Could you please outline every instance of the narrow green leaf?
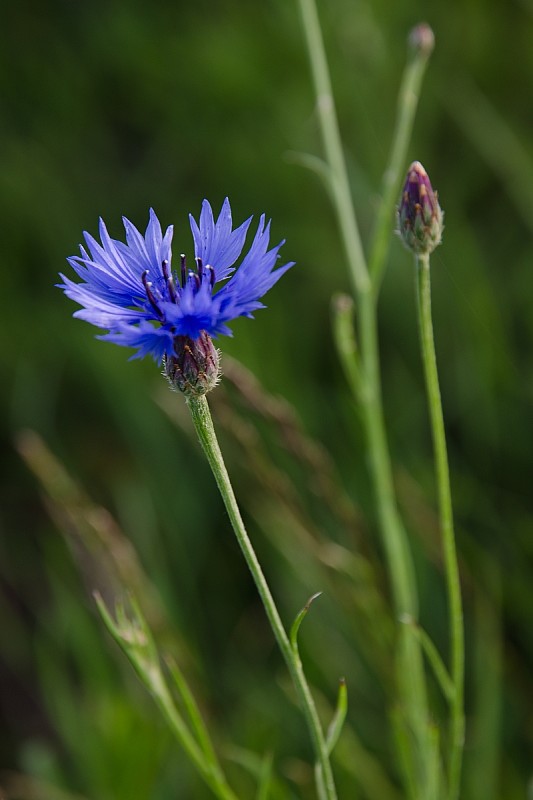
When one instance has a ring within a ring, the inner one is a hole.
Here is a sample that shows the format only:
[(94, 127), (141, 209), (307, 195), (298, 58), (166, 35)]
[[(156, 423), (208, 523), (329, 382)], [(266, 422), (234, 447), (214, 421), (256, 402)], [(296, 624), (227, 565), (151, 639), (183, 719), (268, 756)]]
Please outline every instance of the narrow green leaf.
[(338, 740), (346, 718), (348, 705), (348, 699), (346, 682), (345, 678), (341, 678), (339, 682), (339, 689), (337, 699), (337, 704), (335, 712), (327, 731), (326, 738), (326, 742), (329, 754), (331, 754)]
[(120, 638), (118, 629), (101, 595), (97, 590), (93, 594), (98, 610), (105, 625), (112, 637), (118, 642)]
[(272, 753), (266, 753), (261, 762), (261, 766), (257, 791), (256, 800), (268, 800), (272, 783), (272, 773), (273, 757)]
[(442, 765), (440, 755), (440, 733), (436, 724), (429, 724), (427, 735), (428, 746), (427, 750), (429, 754), (428, 775), (428, 792), (427, 796), (431, 798), (436, 798), (440, 797), (440, 791), (443, 776), (442, 769)]
[(327, 800), (326, 792), (321, 765), (317, 762), (314, 769), (315, 775), (315, 781), (317, 792), (318, 800)]
[(404, 714), (398, 706), (392, 710), (391, 719), (393, 732), (398, 763), (402, 773), (404, 789), (406, 793), (406, 800), (417, 800), (418, 797), (417, 784), (413, 762), (413, 756), (409, 733)]
[(346, 378), (355, 397), (360, 395), (362, 384), (359, 356), (354, 327), (354, 314), (355, 306), (353, 301), (348, 295), (338, 294), (332, 298), (333, 333), (336, 346)]
[(165, 658), (168, 668), (180, 695), (198, 742), (208, 761), (218, 766), (219, 764), (214, 748), (203, 720), (197, 703), (178, 664), (172, 658)]
[(298, 632), (301, 624), (308, 612), (313, 601), (319, 597), (323, 592), (317, 592), (309, 598), (306, 604), (297, 615), (291, 628), (290, 635), (290, 640), (291, 646), (294, 652), (298, 652), (297, 640)]
[(401, 618), (403, 623), (409, 625), (420, 643), (437, 681), (447, 701), (451, 703), (455, 695), (455, 688), (451, 677), (435, 645), (425, 630), (418, 625), (410, 618)]

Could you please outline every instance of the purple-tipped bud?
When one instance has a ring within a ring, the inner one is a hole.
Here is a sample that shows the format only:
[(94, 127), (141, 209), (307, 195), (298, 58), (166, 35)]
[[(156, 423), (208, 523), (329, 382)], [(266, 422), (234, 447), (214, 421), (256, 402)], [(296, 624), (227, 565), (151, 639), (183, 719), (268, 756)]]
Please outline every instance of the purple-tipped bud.
[(172, 388), (183, 393), (188, 397), (198, 397), (204, 395), (217, 385), (220, 375), (220, 362), (219, 351), (214, 347), (211, 337), (203, 330), (197, 340), (186, 336), (177, 336), (174, 340), (174, 354), (165, 356), (163, 373), (167, 378)]
[(432, 52), (434, 48), (435, 40), (434, 34), (430, 26), (426, 23), (421, 23), (417, 25), (410, 31), (408, 41), (409, 46), (415, 54), (419, 54), (427, 58)]
[(415, 161), (410, 165), (403, 191), (398, 213), (399, 232), (406, 246), (416, 254), (430, 253), (440, 244), (443, 230), (443, 213), (439, 205), (437, 192), (434, 191), (426, 171), (420, 162)]

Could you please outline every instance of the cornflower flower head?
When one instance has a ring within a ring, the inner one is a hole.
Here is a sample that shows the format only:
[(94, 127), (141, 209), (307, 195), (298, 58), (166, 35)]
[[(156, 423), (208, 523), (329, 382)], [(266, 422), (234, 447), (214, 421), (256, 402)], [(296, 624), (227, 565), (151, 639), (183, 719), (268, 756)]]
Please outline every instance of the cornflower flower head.
[(131, 358), (140, 358), (149, 355), (159, 364), (164, 364), (164, 371), (172, 386), (186, 393), (203, 394), (217, 384), (219, 373), (219, 355), (210, 338), (221, 334), (232, 336), (228, 323), (239, 316), (253, 317), (253, 312), (265, 306), (259, 301), (295, 262), (289, 262), (275, 269), (283, 241), (269, 250), (270, 225), (262, 214), (250, 247), (238, 267), (234, 266), (242, 253), (252, 217), (234, 229), (229, 201), (226, 197), (216, 222), (208, 200), (203, 201), (199, 222), (189, 216), (194, 245), (194, 269), (188, 267), (185, 255), (180, 255), (178, 271), (173, 267), (171, 250), (173, 226), (168, 227), (164, 235), (156, 213), (151, 208), (145, 236), (127, 219), (123, 218), (126, 235), (126, 243), (110, 238), (104, 222), (100, 219), (99, 232), (101, 244), (88, 233), (84, 233), (86, 247), (80, 246), (81, 255), (68, 258), (68, 262), (83, 282), (77, 283), (61, 274), (63, 283), (58, 285), (68, 297), (83, 306), (73, 315), (108, 331), (97, 338), (137, 349)]

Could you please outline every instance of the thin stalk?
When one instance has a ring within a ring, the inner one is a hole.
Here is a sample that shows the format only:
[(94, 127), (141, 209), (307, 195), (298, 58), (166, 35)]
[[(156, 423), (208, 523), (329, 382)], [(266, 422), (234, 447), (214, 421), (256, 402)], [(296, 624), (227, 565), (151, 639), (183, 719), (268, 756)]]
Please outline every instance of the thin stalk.
[(360, 400), (368, 443), (369, 465), (373, 481), (379, 522), (383, 537), (391, 578), (395, 609), (398, 619), (405, 614), (417, 618), (418, 606), (417, 595), (413, 567), (404, 529), (398, 512), (392, 475), (392, 469), (385, 428), (383, 413), (377, 331), (377, 322), (375, 306), (372, 297), (365, 297), (360, 306), (360, 323), (361, 355), (363, 366), (363, 387), (360, 393)]
[(392, 144), (388, 163), (383, 178), (381, 202), (378, 209), (376, 223), (373, 235), (369, 261), (369, 270), (374, 290), (378, 293), (383, 275), (390, 239), (394, 210), (400, 190), (401, 182), (404, 172), (408, 148), (412, 133), (422, 82), (433, 45), (433, 34), (427, 26), (423, 25), (414, 30), (429, 38), (430, 43), (425, 46), (416, 46), (414, 42), (410, 43), (410, 56), (402, 77), (397, 104), (397, 112)]
[(340, 134), (324, 45), (317, 12), (314, 0), (299, 0), (301, 12), (308, 48), (316, 98), (318, 117), (322, 135), (326, 157), (330, 171), (331, 192), (335, 209), (338, 216), (345, 249), (347, 254), (351, 280), (356, 294), (368, 291), (370, 284), (367, 266), (355, 214)]
[[(361, 302), (360, 329), (364, 382), (360, 400), (367, 440), (371, 475), (373, 482), (378, 515), (392, 587), (395, 613), (398, 620), (406, 618), (418, 619), (418, 597), (413, 563), (406, 533), (398, 511), (384, 421), (380, 379), (376, 313), (370, 297), (364, 297)], [(429, 758), (428, 724), (429, 720), (427, 691), (421, 645), (409, 626), (401, 625), (399, 632), (397, 663), (397, 677), (400, 695), (405, 706), (405, 719), (414, 739), (411, 751), (410, 774), (405, 776), (407, 782), (416, 785), (418, 793), (415, 797), (432, 800), (433, 796), (430, 792), (431, 776), (431, 762)]]
[(428, 253), (417, 257), (417, 290), (420, 336), (434, 452), (440, 521), (443, 544), (444, 560), (450, 616), (451, 675), (454, 691), (451, 706), (451, 748), (448, 775), (448, 800), (457, 800), (459, 793), (464, 732), (464, 625), (459, 573), (454, 530), (449, 468), (443, 415), (434, 342), (431, 302), (430, 265)]
[[(377, 304), (379, 285), (387, 250), (387, 231), (391, 226), (392, 210), (412, 125), (419, 85), (428, 53), (415, 55), (403, 79), (397, 123), (390, 160), (386, 173), (382, 204), (378, 217), (371, 261), (373, 271), (370, 276), (362, 247), (349, 184), (319, 21), (314, 0), (299, 0), (317, 99), (317, 107), (330, 179), (333, 201), (345, 250), (357, 305), (360, 345), (359, 354), (352, 336), (338, 347), (355, 396), (361, 407), (379, 522), (393, 594), (395, 612), (398, 619), (407, 616), (416, 620), (418, 607), (417, 591), (410, 549), (397, 506), (383, 412), (377, 327)], [(410, 768), (421, 798), (429, 800), (428, 788), (431, 780), (428, 772), (427, 695), (420, 642), (406, 626), (399, 630), (398, 653), (398, 682), (408, 726), (414, 737)], [(346, 332), (346, 325), (340, 321), (337, 340)]]
[[(397, 509), (392, 480), (392, 473), (383, 418), (377, 337), (377, 321), (376, 296), (371, 286), (352, 200), (340, 135), (322, 34), (314, 0), (299, 0), (317, 100), (317, 106), (326, 157), (332, 176), (332, 187), (334, 204), (360, 312), (361, 366), (360, 374), (362, 379), (357, 397), (363, 408), (363, 416), (370, 457), (370, 468), (374, 485), (381, 529), (385, 544), (397, 615), (408, 614), (416, 617), (416, 593), (409, 551)], [(399, 171), (400, 165), (388, 165), (393, 172)]]
[(187, 399), (197, 434), (215, 478), (234, 531), (261, 598), (272, 629), (292, 678), (301, 703), (313, 743), (316, 758), (322, 773), (326, 800), (336, 800), (337, 796), (326, 742), (316, 708), (305, 676), (300, 658), (292, 647), (264, 575), (244, 525), (216, 436), (206, 396)]
[[(115, 609), (116, 619), (112, 617), (100, 594), (95, 592), (95, 600), (102, 618), (108, 630), (130, 661), (141, 681), (150, 692), (173, 733), (207, 784), (219, 800), (238, 800), (237, 796), (229, 786), (221, 767), (208, 739), (207, 733), (198, 715), (194, 720), (195, 726), (202, 727), (202, 734), (197, 742), (177, 709), (162, 672), (159, 655), (150, 630), (134, 597), (130, 597), (133, 616), (129, 618), (122, 603), (117, 604)], [(184, 689), (189, 713), (196, 704), (183, 680), (179, 690)]]
[(205, 780), (219, 800), (237, 800), (237, 796), (229, 786), (216, 760), (207, 760), (206, 755), (194, 740), (175, 708), (167, 688), (158, 677), (154, 678), (146, 675), (146, 683), (150, 682), (155, 701), (170, 727)]

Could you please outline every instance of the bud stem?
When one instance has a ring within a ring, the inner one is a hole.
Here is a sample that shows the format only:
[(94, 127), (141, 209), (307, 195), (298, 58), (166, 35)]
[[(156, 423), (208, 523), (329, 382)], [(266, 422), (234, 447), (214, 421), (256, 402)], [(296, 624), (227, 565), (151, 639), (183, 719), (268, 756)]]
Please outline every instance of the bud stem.
[(316, 95), (317, 113), (329, 169), (329, 185), (334, 207), (339, 219), (341, 234), (347, 256), (351, 280), (356, 294), (369, 292), (370, 288), (370, 280), (360, 234), (355, 214), (335, 105), (323, 39), (316, 7), (314, 0), (299, 0), (301, 14), (308, 47), (312, 76)]
[(389, 160), (382, 181), (382, 198), (378, 209), (376, 222), (373, 234), (369, 262), (369, 269), (375, 293), (377, 293), (383, 277), (390, 240), (390, 227), (396, 201), (399, 192), (416, 113), (423, 78), (431, 51), (423, 48), (412, 48), (411, 55), (403, 74), (397, 102), (397, 114)]
[(295, 685), (311, 736), (323, 783), (321, 794), (327, 800), (336, 800), (337, 796), (326, 741), (312, 696), (298, 654), (293, 650), (265, 577), (244, 525), (217, 439), (206, 396), (186, 398), (197, 434), (216, 481), (238, 542), (251, 573), (262, 601), (273, 632)]
[(417, 258), (417, 290), (420, 337), (434, 451), (439, 510), (450, 618), (451, 674), (454, 690), (451, 702), (451, 744), (448, 768), (448, 800), (457, 800), (459, 794), (462, 754), (464, 739), (464, 625), (459, 573), (454, 530), (449, 468), (444, 423), (434, 341), (431, 305), (430, 267), (429, 254), (420, 254)]

